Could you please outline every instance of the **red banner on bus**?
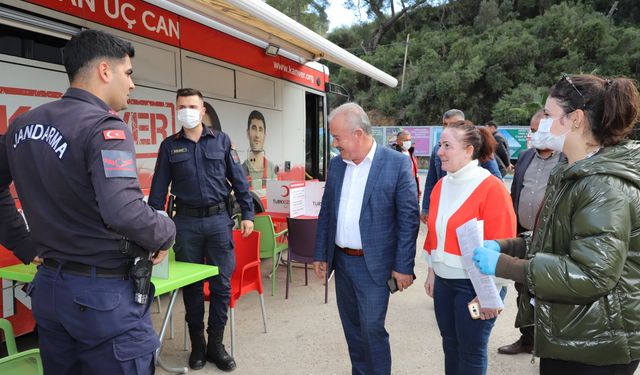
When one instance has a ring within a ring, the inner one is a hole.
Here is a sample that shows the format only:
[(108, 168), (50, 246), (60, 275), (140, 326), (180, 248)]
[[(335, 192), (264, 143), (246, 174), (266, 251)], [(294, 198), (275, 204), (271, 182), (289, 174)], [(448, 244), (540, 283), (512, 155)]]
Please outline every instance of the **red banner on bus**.
[(136, 0), (62, 0), (58, 1), (44, 0), (26, 0), (29, 2), (76, 16), (111, 27), (155, 40), (174, 46), (179, 46), (180, 34), (179, 16), (152, 5)]

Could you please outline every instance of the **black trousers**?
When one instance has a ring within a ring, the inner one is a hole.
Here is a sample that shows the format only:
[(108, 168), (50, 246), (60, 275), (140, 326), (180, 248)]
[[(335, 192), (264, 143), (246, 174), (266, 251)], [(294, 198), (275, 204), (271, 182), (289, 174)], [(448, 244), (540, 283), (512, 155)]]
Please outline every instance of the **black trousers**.
[(638, 359), (629, 363), (630, 364), (597, 366), (593, 365), (589, 365), (577, 362), (568, 361), (546, 358), (540, 358), (540, 375), (568, 375), (572, 374), (587, 375), (633, 375), (639, 363)]
[[(174, 247), (176, 260), (194, 263), (206, 264), (218, 266), (219, 274), (208, 280), (210, 293), (208, 324), (208, 332), (222, 328), (226, 325), (231, 292), (231, 277), (235, 267), (235, 258), (232, 237), (233, 222), (225, 212), (220, 214), (202, 218), (191, 217), (178, 214), (174, 218), (177, 232)], [(182, 288), (187, 323), (190, 330), (201, 330), (205, 327), (203, 320), (205, 311), (204, 304), (203, 282), (198, 282)]]

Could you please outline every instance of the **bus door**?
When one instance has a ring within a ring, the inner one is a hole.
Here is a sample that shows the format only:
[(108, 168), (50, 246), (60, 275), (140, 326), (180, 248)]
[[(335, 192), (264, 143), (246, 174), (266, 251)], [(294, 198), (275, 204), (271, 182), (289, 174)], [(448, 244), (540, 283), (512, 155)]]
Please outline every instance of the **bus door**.
[(305, 97), (306, 110), (305, 153), (305, 173), (307, 179), (316, 179), (324, 181), (326, 168), (328, 161), (326, 157), (327, 149), (326, 151), (327, 144), (326, 140), (328, 131), (326, 128), (325, 113), (325, 97), (311, 92), (306, 92)]

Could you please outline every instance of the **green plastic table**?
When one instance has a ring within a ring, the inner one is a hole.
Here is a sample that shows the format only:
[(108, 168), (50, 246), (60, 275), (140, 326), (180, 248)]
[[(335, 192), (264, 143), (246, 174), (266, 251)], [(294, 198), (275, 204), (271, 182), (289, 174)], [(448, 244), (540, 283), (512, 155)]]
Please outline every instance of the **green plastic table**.
[[(188, 367), (178, 368), (168, 368), (162, 361), (160, 355), (162, 344), (166, 331), (167, 326), (171, 318), (173, 308), (179, 289), (185, 286), (214, 276), (218, 274), (218, 268), (213, 266), (181, 262), (170, 259), (169, 264), (169, 279), (152, 278), (151, 280), (155, 287), (155, 297), (171, 292), (170, 302), (164, 317), (162, 326), (159, 337), (161, 345), (156, 352), (156, 363), (166, 371), (178, 373), (187, 373)], [(28, 283), (32, 281), (37, 271), (36, 265), (31, 264), (27, 265), (19, 264), (11, 266), (0, 268), (0, 279), (12, 280), (14, 282)]]

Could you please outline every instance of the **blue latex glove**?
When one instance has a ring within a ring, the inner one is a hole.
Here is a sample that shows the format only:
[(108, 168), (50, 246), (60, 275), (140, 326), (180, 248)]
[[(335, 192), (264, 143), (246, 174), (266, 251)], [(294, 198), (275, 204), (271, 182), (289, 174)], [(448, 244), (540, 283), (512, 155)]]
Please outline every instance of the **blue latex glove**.
[(500, 251), (500, 247), (497, 241), (493, 240), (485, 240), (483, 243), (483, 247), (494, 251), (499, 253)]
[(495, 275), (496, 267), (500, 254), (500, 253), (488, 248), (484, 247), (479, 247), (474, 250), (473, 260), (476, 266), (480, 271), (482, 273), (488, 275)]

